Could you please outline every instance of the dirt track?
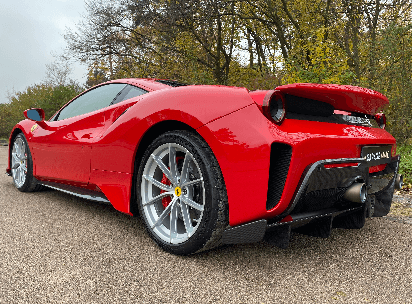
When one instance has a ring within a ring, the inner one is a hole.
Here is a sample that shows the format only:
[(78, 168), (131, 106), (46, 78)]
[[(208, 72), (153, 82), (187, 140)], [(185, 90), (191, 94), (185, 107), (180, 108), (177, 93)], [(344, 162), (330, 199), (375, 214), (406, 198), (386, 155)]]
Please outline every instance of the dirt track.
[[(177, 257), (164, 252), (153, 243), (144, 231), (142, 221), (117, 212), (111, 206), (95, 203), (52, 190), (29, 194), (20, 192), (12, 185), (12, 178), (0, 173), (0, 303), (239, 303), (412, 303), (412, 225), (385, 219), (370, 219), (362, 230), (334, 230), (329, 239), (320, 239), (294, 234), (289, 249), (283, 250), (264, 243), (230, 246), (189, 257)], [(0, 147), (0, 172), (5, 172), (7, 147)]]

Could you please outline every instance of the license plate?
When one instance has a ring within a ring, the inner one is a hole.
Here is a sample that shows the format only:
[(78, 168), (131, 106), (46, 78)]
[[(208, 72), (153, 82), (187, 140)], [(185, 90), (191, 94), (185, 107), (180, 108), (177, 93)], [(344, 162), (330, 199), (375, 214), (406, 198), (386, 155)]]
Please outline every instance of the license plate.
[(374, 166), (386, 163), (389, 163), (391, 156), (391, 146), (366, 146), (362, 148), (362, 150), (361, 157), (365, 159), (368, 163), (369, 166)]

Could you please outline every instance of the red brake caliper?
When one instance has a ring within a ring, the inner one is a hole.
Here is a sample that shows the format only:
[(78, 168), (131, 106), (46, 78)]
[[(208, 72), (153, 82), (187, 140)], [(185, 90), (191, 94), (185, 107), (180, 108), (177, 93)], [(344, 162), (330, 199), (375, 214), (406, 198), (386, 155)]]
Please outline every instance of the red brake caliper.
[[(162, 199), (162, 204), (165, 209), (170, 203), (171, 201), (172, 200), (170, 196), (168, 196), (163, 198)], [(165, 185), (170, 186), (171, 184), (170, 180), (166, 177), (164, 173), (163, 174), (162, 178), (161, 183)], [(179, 160), (183, 160), (185, 158), (181, 156), (177, 156), (179, 157), (176, 157), (176, 162), (177, 164)], [(164, 190), (161, 190), (160, 193), (161, 194), (167, 191)], [(169, 166), (168, 169), (170, 169)]]
[[(171, 201), (171, 197), (169, 196), (162, 198), (162, 204), (165, 209), (168, 205), (169, 205)], [(163, 172), (163, 176), (161, 182), (163, 184), (169, 186), (171, 185), (171, 183), (167, 177), (166, 177), (164, 173)], [(161, 190), (160, 193), (161, 194), (167, 191), (164, 190)]]

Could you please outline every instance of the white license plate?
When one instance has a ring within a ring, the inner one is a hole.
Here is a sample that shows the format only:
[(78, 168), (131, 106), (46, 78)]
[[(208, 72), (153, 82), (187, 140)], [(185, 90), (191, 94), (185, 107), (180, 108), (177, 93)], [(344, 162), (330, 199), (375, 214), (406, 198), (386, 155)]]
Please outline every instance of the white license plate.
[(369, 166), (374, 166), (386, 163), (389, 163), (391, 158), (391, 146), (366, 146), (362, 148), (362, 150), (361, 157), (365, 159), (368, 163)]

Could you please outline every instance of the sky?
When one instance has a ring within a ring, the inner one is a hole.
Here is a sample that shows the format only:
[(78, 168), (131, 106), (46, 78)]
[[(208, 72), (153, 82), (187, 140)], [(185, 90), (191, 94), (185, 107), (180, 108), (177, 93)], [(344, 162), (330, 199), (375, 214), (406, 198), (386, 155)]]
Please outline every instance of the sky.
[[(82, 17), (86, 13), (84, 0), (0, 0), (0, 103), (7, 103), (7, 92), (17, 92), (25, 90), (28, 86), (40, 83), (46, 78), (46, 64), (56, 61), (52, 54), (62, 54), (66, 45), (63, 35), (65, 34), (67, 28), (75, 29)], [(87, 72), (86, 67), (80, 64), (73, 64), (71, 78), (82, 84), (85, 82)]]

